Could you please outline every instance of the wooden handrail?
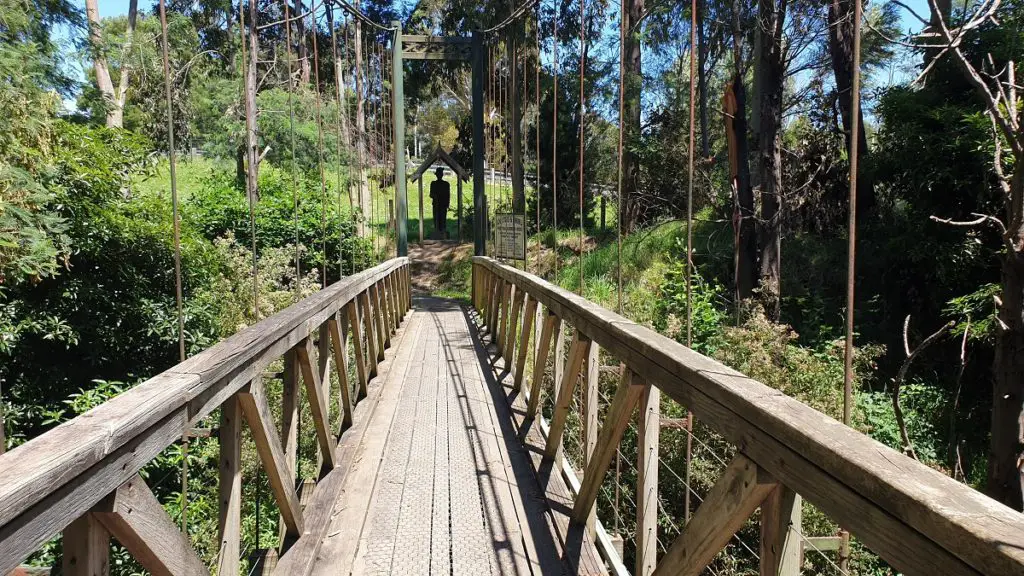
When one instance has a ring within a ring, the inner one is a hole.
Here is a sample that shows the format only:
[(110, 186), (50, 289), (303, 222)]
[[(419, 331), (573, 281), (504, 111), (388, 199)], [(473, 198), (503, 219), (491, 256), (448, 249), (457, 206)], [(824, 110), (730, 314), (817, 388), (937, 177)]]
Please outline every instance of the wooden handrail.
[[(536, 300), (552, 314), (575, 327), (578, 338), (585, 338), (610, 353), (638, 376), (689, 409), (731, 443), (773, 481), (805, 497), (897, 569), (908, 574), (1024, 574), (1024, 515), (862, 434), (788, 396), (619, 315), (537, 277), (485, 257), (473, 257), (473, 300), (490, 332), (499, 327), (510, 321), (497, 312), (507, 310), (509, 289)], [(562, 379), (567, 384), (578, 376), (566, 373)]]
[[(311, 337), (316, 334), (341, 336), (337, 325), (327, 331), (328, 322), (348, 321), (359, 327), (355, 301), (362, 297), (371, 353), (366, 355), (375, 372), (378, 355), (374, 341), (391, 343), (381, 332), (395, 328), (410, 305), (408, 258), (396, 258), (341, 280), (294, 305), (243, 330), (203, 352), (5, 454), (0, 455), (0, 574), (6, 574), (47, 540), (79, 519), (99, 515), (96, 505), (134, 479), (141, 468), (219, 406), (231, 400), (230, 427), (237, 432), (243, 411), (259, 443), (273, 442), (261, 448), (261, 456), (274, 475), (272, 482), (287, 514), (285, 519), (291, 531), (302, 532), (301, 517), (284, 475), (292, 472), (272, 422), (266, 422), (268, 408), (260, 386), (250, 386), (274, 360), (292, 353), (300, 366), (289, 366), (293, 379), (300, 367), (313, 405), (315, 429), (329, 465), (333, 465), (335, 434), (327, 425), (326, 400), (321, 396), (320, 371), (310, 360)], [(353, 330), (357, 362), (364, 362), (357, 329)], [(360, 394), (366, 394), (365, 366), (359, 365)], [(374, 300), (371, 313), (368, 292)], [(243, 410), (236, 409), (240, 397)]]

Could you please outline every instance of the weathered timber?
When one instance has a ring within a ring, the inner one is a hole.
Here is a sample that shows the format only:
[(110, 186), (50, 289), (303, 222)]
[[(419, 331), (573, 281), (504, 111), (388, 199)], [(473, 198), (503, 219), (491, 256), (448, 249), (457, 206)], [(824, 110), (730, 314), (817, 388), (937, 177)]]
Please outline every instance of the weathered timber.
[(147, 571), (155, 576), (207, 576), (210, 572), (193, 550), (186, 536), (180, 532), (140, 475), (136, 475), (101, 502), (93, 514), (117, 541), (122, 544)]
[(87, 512), (70, 524), (63, 532), (62, 574), (69, 576), (106, 576), (109, 571), (110, 534), (95, 515)]
[(232, 396), (222, 407), (220, 420), (219, 491), (218, 527), (220, 543), (218, 557), (218, 574), (238, 574), (240, 569), (241, 507), (242, 488), (241, 483), (241, 430), (242, 416), (240, 403), (237, 397)]
[(797, 531), (801, 529), (801, 497), (785, 486), (779, 485), (765, 499), (761, 505), (760, 546), (760, 576), (799, 576), (801, 569), (801, 541)]
[(572, 517), (574, 521), (581, 524), (588, 522), (602, 482), (613, 457), (616, 453), (622, 436), (630, 421), (633, 411), (643, 392), (645, 387), (633, 378), (633, 372), (627, 369), (623, 371), (604, 424), (596, 441), (596, 449), (589, 459), (583, 479), (580, 491), (574, 503)]
[(277, 433), (274, 427), (273, 415), (261, 380), (256, 379), (249, 387), (238, 393), (239, 402), (251, 432), (253, 440), (267, 476), (289, 536), (302, 534), (302, 516), (294, 484), (294, 471), (289, 465)]
[(329, 469), (336, 467), (335, 454), (336, 443), (333, 432), (330, 428), (326, 410), (327, 402), (324, 396), (318, 372), (314, 370), (311, 362), (312, 342), (307, 339), (304, 343), (300, 343), (296, 348), (297, 356), (302, 373), (306, 391), (306, 395), (310, 405), (314, 427), (325, 465)]
[(348, 380), (347, 357), (347, 346), (342, 329), (341, 313), (339, 310), (328, 322), (331, 342), (340, 388), (339, 404), (342, 410), (341, 431), (352, 425), (352, 404), (350, 392), (350, 384)]
[(785, 484), (809, 500), (900, 571), (909, 574), (1024, 574), (1024, 517), (977, 492), (886, 447), (783, 394), (633, 322), (543, 280), (484, 257), (474, 257), (474, 262), (504, 279), (514, 282), (597, 342), (604, 349), (656, 385), (672, 399), (692, 409), (696, 416), (710, 425), (728, 441), (743, 447), (744, 453)]
[(531, 336), (534, 331), (534, 320), (536, 315), (537, 301), (531, 298), (526, 304), (516, 361), (514, 375), (514, 389), (520, 393), (525, 394), (524, 381), (524, 372), (526, 368), (526, 363), (527, 357), (530, 347)]
[(752, 461), (743, 455), (736, 455), (723, 475), (707, 495), (696, 513), (670, 547), (655, 569), (654, 576), (698, 576), (704, 569), (740, 528), (777, 484), (770, 478)]
[(369, 378), (366, 357), (363, 351), (363, 338), (361, 334), (358, 307), (355, 302), (348, 303), (345, 309), (349, 324), (350, 329), (359, 388), (356, 397), (361, 398), (366, 396)]
[(540, 338), (540, 346), (535, 360), (527, 411), (528, 418), (535, 418), (539, 408), (539, 401), (545, 374), (547, 360), (551, 349), (553, 339), (560, 338), (561, 320), (555, 315), (548, 311), (544, 320)]
[(561, 449), (561, 439), (565, 429), (566, 422), (577, 380), (590, 349), (591, 340), (577, 331), (571, 345), (563, 380), (559, 389), (554, 411), (544, 453), (545, 459), (554, 459)]
[(635, 576), (650, 576), (655, 568), (658, 549), (658, 497), (660, 390), (651, 384), (638, 382), (639, 376), (631, 375), (637, 385), (642, 385), (644, 390), (640, 398), (638, 426), (636, 505), (637, 509), (636, 556)]

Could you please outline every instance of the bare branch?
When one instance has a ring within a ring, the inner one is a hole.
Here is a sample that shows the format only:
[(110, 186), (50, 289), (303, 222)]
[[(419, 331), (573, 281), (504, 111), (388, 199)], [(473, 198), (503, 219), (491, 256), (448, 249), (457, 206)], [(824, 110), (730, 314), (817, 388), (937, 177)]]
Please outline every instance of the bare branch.
[(909, 348), (907, 331), (908, 332), (911, 315), (907, 315), (904, 324), (903, 339), (907, 357), (893, 382), (893, 408), (904, 446), (903, 452), (917, 461), (918, 457), (909, 436), (900, 400), (901, 387), (911, 364), (918, 355), (942, 336), (956, 324), (951, 320), (922, 341), (920, 345), (912, 351)]

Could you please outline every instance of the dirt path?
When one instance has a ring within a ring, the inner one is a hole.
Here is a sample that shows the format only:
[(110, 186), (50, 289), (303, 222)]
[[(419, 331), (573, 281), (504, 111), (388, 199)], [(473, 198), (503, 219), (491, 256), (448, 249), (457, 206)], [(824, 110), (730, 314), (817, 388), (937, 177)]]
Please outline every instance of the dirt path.
[(440, 241), (425, 241), (422, 246), (416, 243), (409, 243), (409, 256), (412, 260), (412, 286), (414, 291), (430, 293), (437, 288), (440, 264), (458, 258), (469, 258), (472, 254), (473, 245), (470, 243), (460, 244), (456, 242)]

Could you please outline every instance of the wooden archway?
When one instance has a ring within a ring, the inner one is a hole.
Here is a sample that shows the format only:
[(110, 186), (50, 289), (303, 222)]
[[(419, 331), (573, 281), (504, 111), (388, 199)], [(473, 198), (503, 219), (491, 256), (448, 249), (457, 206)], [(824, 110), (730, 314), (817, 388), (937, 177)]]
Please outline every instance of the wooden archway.
[(434, 149), (423, 161), (409, 179), (418, 183), (419, 209), (419, 242), (422, 246), (424, 238), (423, 176), (436, 162), (441, 161), (456, 174), (457, 188), (457, 214), (458, 238), (461, 243), (463, 238), (462, 223), (463, 218), (462, 205), (462, 183), (471, 179), (471, 173), (464, 169), (459, 162), (450, 155), (441, 145), (437, 144)]

